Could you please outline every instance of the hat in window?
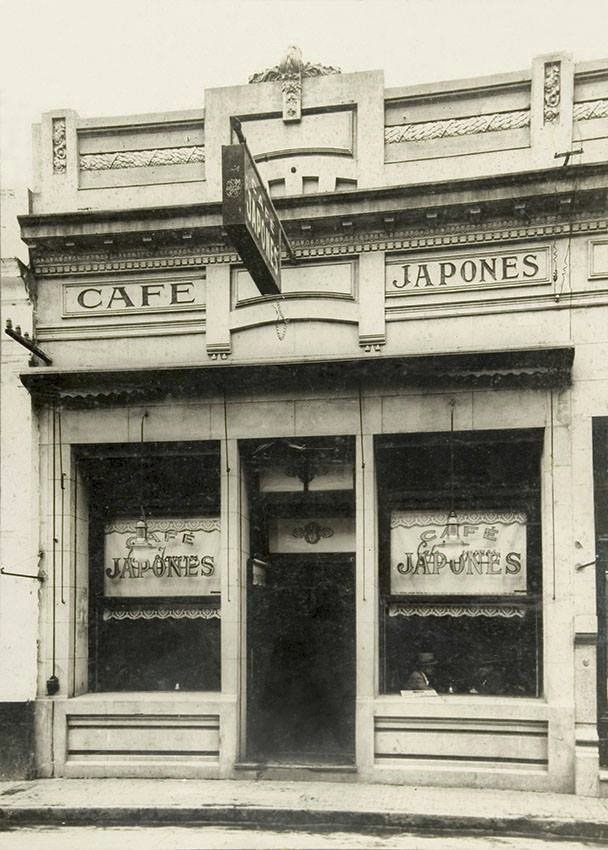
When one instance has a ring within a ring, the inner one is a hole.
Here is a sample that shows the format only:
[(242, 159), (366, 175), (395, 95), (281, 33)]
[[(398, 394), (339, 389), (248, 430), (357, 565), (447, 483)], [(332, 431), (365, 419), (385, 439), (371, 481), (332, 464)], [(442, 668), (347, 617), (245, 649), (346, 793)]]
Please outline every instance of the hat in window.
[(431, 652), (419, 652), (417, 656), (417, 662), (419, 666), (428, 666), (435, 665), (438, 663), (433, 653)]

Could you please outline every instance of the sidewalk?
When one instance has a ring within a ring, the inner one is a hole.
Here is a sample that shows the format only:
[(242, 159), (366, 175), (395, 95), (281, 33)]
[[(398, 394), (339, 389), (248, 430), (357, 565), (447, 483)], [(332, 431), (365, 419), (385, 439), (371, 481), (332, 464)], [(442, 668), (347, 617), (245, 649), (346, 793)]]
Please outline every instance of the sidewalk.
[(28, 781), (0, 782), (0, 830), (15, 826), (58, 825), (128, 826), (211, 824), (218, 825), (308, 828), (398, 829), (417, 832), (490, 833), (503, 835), (556, 836), (608, 841), (608, 800), (561, 794), (490, 790), (416, 787), (355, 783), (148, 779), (51, 779)]

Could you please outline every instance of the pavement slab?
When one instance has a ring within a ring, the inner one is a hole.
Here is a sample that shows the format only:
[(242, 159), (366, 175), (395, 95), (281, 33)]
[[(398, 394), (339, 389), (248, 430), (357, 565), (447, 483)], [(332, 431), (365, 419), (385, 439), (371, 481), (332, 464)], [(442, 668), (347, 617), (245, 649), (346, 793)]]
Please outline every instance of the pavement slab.
[(599, 841), (608, 839), (608, 800), (564, 794), (455, 788), (436, 788), (359, 783), (232, 780), (118, 779), (45, 779), (19, 782), (0, 782), (0, 829), (16, 826), (101, 824), (105, 825), (202, 824), (308, 828), (331, 827), (393, 829), (416, 831), (441, 831), (512, 835), (573, 837)]

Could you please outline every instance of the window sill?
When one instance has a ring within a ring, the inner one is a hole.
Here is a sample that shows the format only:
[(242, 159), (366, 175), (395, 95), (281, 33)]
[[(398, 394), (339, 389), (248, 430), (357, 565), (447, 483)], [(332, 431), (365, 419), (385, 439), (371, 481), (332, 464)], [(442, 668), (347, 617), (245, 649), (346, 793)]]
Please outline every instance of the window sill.
[(79, 702), (139, 702), (144, 701), (148, 703), (159, 702), (232, 702), (236, 698), (231, 695), (225, 695), (217, 691), (202, 691), (172, 690), (162, 691), (126, 691), (90, 692), (71, 697), (62, 697), (72, 703)]
[(434, 694), (428, 697), (404, 696), (397, 694), (377, 695), (374, 700), (374, 712), (378, 715), (385, 715), (387, 711), (398, 712), (408, 715), (419, 714), (421, 710), (428, 714), (442, 715), (447, 712), (464, 717), (495, 715), (547, 719), (548, 703), (544, 697), (516, 696), (498, 696), (474, 694)]

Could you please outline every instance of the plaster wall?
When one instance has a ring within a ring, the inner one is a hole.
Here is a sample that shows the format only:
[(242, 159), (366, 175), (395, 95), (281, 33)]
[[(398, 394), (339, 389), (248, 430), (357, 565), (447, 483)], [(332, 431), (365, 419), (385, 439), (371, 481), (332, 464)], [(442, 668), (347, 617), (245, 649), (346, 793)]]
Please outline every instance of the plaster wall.
[[(3, 333), (0, 348), (2, 365), (0, 383), (1, 394), (0, 493), (0, 557), (2, 567), (7, 571), (37, 577), (39, 565), (36, 534), (32, 532), (38, 520), (37, 491), (38, 468), (36, 459), (37, 427), (31, 411), (31, 399), (19, 379), (19, 372), (28, 367), (28, 352)], [(37, 619), (39, 584), (35, 579), (0, 575), (0, 644), (3, 648), (0, 658), (0, 701), (27, 701), (35, 697)], [(32, 304), (28, 296), (24, 278), (27, 270), (15, 260), (2, 260), (2, 313), (25, 331), (32, 334)]]
[[(535, 57), (529, 71), (454, 82), (385, 90), (380, 70), (303, 78), (301, 120), (284, 122), (281, 80), (206, 90), (205, 109), (159, 114), (84, 119), (68, 108), (46, 113), (33, 133), (39, 179), (33, 199), (33, 213), (221, 202), (221, 145), (231, 143), (229, 117), (238, 116), (272, 194), (289, 196), (393, 185), (407, 185), (562, 167), (561, 155), (584, 142), (577, 163), (603, 161), (608, 118), (608, 73), (602, 63), (575, 65), (568, 54), (558, 53)], [(546, 74), (555, 66), (558, 70), (558, 109), (549, 113), (548, 100), (554, 92)]]

